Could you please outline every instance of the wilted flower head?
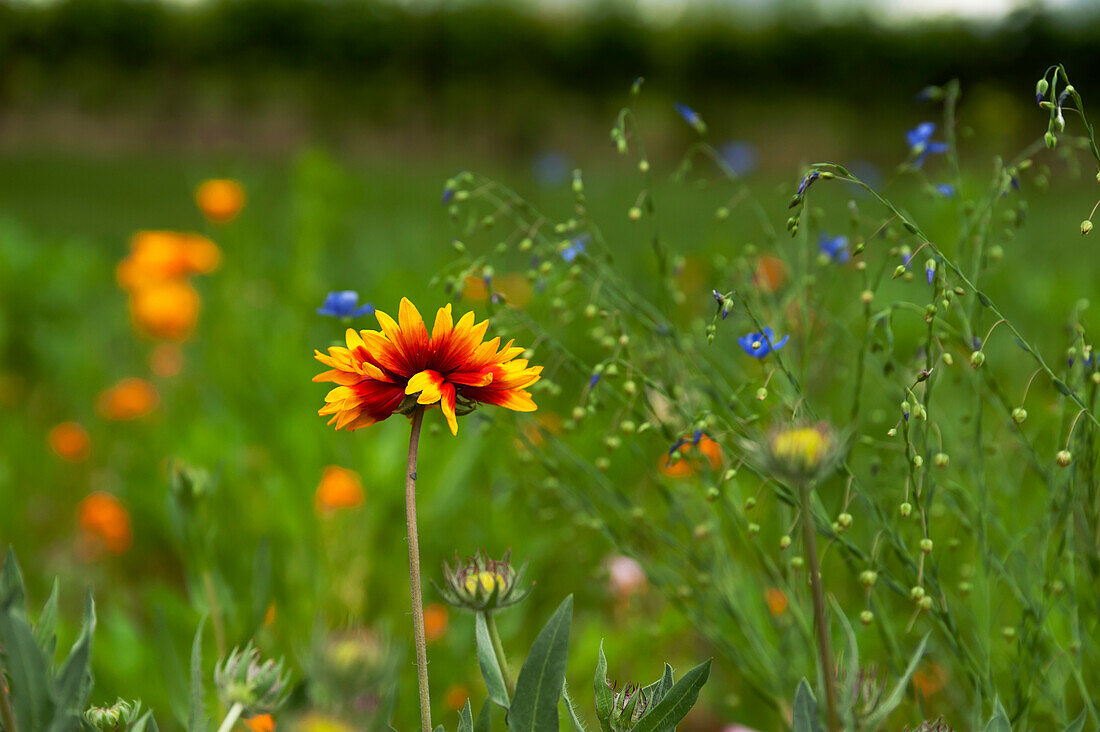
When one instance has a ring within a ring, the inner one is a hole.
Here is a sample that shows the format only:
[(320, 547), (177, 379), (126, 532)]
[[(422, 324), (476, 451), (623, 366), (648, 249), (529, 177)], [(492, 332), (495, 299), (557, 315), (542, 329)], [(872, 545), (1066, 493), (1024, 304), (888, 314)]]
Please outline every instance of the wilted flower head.
[(501, 560), (492, 560), (479, 550), (474, 556), (460, 562), (456, 555), (455, 568), (443, 562), (444, 587), (435, 586), (444, 600), (451, 605), (476, 611), (497, 610), (516, 604), (524, 599), (532, 589), (531, 585), (521, 588), (526, 563), (517, 570), (512, 567), (510, 560), (510, 551), (505, 553)]
[(328, 293), (323, 304), (316, 312), (320, 315), (345, 319), (353, 318), (374, 313), (375, 309), (371, 303), (365, 303), (361, 306), (358, 306), (359, 295), (356, 291), (347, 290), (343, 291), (333, 291)]
[(832, 469), (839, 454), (840, 440), (828, 423), (822, 422), (814, 425), (791, 425), (773, 429), (763, 445), (756, 446), (754, 450), (762, 461), (765, 469), (778, 477), (794, 482), (800, 482), (817, 479)]
[(765, 327), (762, 332), (750, 333), (739, 338), (738, 342), (746, 354), (758, 359), (763, 358), (772, 352), (780, 349), (789, 341), (789, 334), (779, 339), (775, 339), (773, 330), (769, 327)]
[(409, 413), (418, 406), (440, 405), (453, 435), (458, 433), (457, 416), (471, 412), (479, 402), (528, 413), (537, 409), (527, 388), (539, 380), (542, 366), (529, 366), (527, 359), (517, 358), (525, 349), (513, 346), (511, 340), (501, 348), (499, 337), (483, 343), (488, 323), (475, 324), (474, 313), (467, 313), (455, 324), (448, 304), (438, 310), (431, 336), (415, 306), (406, 297), (401, 302), (398, 322), (380, 310), (375, 313), (382, 330), (346, 330), (346, 347), (329, 347), (327, 356), (315, 350), (315, 358), (331, 369), (315, 376), (312, 381), (338, 384), (325, 396), (326, 405), (319, 410), (320, 416), (332, 415), (328, 424), (352, 430), (371, 425), (396, 413)]
[(244, 708), (245, 717), (275, 712), (282, 706), (289, 691), (289, 673), (284, 674), (283, 662), (262, 658), (258, 650), (249, 644), (242, 649), (235, 648), (227, 658), (223, 659), (215, 666), (214, 677), (219, 697), (226, 708), (240, 703)]

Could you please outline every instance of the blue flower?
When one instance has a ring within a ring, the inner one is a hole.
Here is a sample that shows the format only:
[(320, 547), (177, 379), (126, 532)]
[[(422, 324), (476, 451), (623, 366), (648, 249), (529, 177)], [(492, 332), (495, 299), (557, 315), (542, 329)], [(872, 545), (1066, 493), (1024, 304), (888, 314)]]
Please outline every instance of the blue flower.
[(820, 176), (820, 172), (815, 169), (806, 174), (800, 183), (797, 190), (797, 196), (802, 197), (806, 191)]
[(707, 129), (706, 125), (696, 111), (685, 104), (677, 101), (674, 105), (676, 112), (692, 127), (700, 134), (705, 134)]
[(931, 140), (931, 136), (935, 133), (936, 127), (935, 123), (929, 122), (922, 122), (912, 129), (906, 132), (906, 139), (911, 151), (917, 155), (912, 164), (916, 168), (920, 168), (929, 154), (945, 153), (949, 148), (946, 143)]
[(719, 152), (726, 165), (738, 176), (748, 175), (756, 169), (758, 161), (758, 153), (754, 145), (746, 141), (729, 141), (720, 148)]
[(553, 150), (548, 150), (540, 153), (533, 161), (532, 168), (533, 177), (540, 188), (547, 189), (555, 189), (564, 186), (569, 180), (571, 168), (571, 161), (564, 153)]
[(750, 333), (739, 338), (738, 342), (746, 354), (758, 359), (763, 358), (773, 351), (778, 350), (784, 346), (790, 338), (788, 334), (778, 340), (774, 339), (773, 329), (765, 327), (762, 332)]
[(356, 291), (346, 290), (348, 291), (335, 291), (329, 292), (325, 299), (323, 306), (317, 309), (316, 314), (339, 318), (353, 318), (374, 313), (375, 309), (371, 303), (366, 303), (358, 308), (359, 295)]
[(841, 235), (835, 236), (831, 236), (823, 232), (819, 238), (819, 251), (824, 255), (832, 262), (839, 264), (845, 263), (849, 260), (850, 256), (848, 249), (848, 241), (847, 237)]
[(949, 184), (939, 184), (935, 186), (935, 190), (942, 196), (946, 198), (953, 198), (955, 194), (955, 189), (953, 185)]
[(587, 233), (574, 238), (566, 248), (562, 250), (561, 255), (563, 260), (568, 263), (572, 263), (576, 260), (578, 256), (585, 253), (587, 244), (591, 237)]

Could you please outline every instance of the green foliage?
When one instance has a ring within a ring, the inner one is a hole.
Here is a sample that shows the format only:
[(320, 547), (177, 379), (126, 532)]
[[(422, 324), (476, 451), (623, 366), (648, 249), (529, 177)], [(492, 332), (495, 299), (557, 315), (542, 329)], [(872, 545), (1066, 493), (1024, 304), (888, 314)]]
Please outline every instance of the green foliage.
[(564, 682), (569, 650), (569, 639), (573, 608), (573, 597), (569, 596), (559, 606), (540, 632), (531, 648), (519, 673), (513, 698), (509, 707), (508, 726), (510, 732), (550, 732), (558, 730), (558, 707)]

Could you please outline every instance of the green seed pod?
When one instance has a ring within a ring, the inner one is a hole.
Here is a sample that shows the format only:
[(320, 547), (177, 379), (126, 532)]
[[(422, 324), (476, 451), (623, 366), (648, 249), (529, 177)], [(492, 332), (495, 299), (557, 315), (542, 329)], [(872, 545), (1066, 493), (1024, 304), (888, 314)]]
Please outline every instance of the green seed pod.
[(1069, 466), (1072, 461), (1072, 453), (1068, 450), (1060, 450), (1056, 456), (1056, 461), (1059, 466), (1064, 467)]
[(861, 623), (866, 626), (871, 624), (874, 620), (874, 614), (869, 610), (865, 610), (860, 613), (859, 619)]
[(779, 546), (780, 550), (785, 550), (791, 546), (792, 540), (789, 535), (783, 535), (779, 541)]
[(859, 578), (860, 583), (865, 587), (869, 588), (873, 586), (877, 583), (878, 575), (874, 570), (865, 570), (860, 573)]
[(1093, 225), (1090, 220), (1086, 220), (1081, 223), (1081, 234), (1086, 235), (1092, 231)]
[(920, 543), (920, 548), (923, 554), (930, 554), (933, 549), (933, 541), (928, 538), (923, 538)]
[(636, 206), (632, 206), (628, 211), (628, 219), (635, 222), (639, 221), (642, 216), (642, 209)]
[(925, 591), (923, 587), (919, 585), (911, 587), (910, 593), (910, 597), (913, 601), (918, 602), (926, 595)]
[(923, 611), (928, 611), (932, 609), (933, 605), (933, 601), (931, 597), (926, 595), (920, 598), (917, 602), (919, 609)]
[(909, 517), (912, 511), (912, 505), (908, 502), (903, 502), (899, 508), (900, 513), (903, 518)]
[(984, 352), (980, 350), (972, 352), (970, 359), (971, 366), (975, 368), (981, 367), (984, 363), (985, 359)]
[(949, 462), (949, 457), (946, 453), (938, 452), (934, 457), (934, 465), (938, 468), (944, 468), (948, 466)]
[(845, 529), (849, 528), (853, 522), (853, 518), (851, 514), (844, 512), (839, 514), (837, 518), (837, 522), (839, 526)]

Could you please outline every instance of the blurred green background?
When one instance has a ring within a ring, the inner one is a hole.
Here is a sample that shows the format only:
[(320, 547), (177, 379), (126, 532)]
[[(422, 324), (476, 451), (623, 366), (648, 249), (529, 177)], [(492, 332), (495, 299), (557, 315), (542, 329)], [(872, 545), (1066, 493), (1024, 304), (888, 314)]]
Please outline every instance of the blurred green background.
[[(457, 4), (240, 0), (179, 5), (111, 0), (71, 0), (55, 3), (0, 2), (0, 499), (0, 544), (14, 544), (39, 602), (55, 575), (63, 578), (65, 620), (77, 622), (83, 586), (95, 586), (101, 617), (96, 646), (97, 701), (142, 696), (170, 728), (173, 677), (162, 670), (170, 650), (182, 657), (207, 599), (173, 531), (166, 466), (174, 458), (218, 472), (211, 525), (220, 597), (248, 606), (257, 547), (270, 547), (275, 621), (259, 631), (264, 648), (305, 664), (318, 617), (329, 627), (389, 626), (397, 646), (409, 645), (402, 481), (406, 425), (397, 419), (363, 432), (332, 434), (315, 414), (323, 394), (310, 351), (340, 337), (340, 323), (314, 314), (328, 290), (352, 289), (390, 313), (408, 295), (427, 313), (447, 299), (429, 280), (452, 259), (452, 228), (439, 201), (443, 181), (463, 167), (498, 176), (552, 211), (569, 211), (568, 175), (582, 166), (592, 210), (639, 278), (649, 271), (625, 215), (639, 189), (606, 136), (635, 76), (648, 79), (639, 106), (653, 167), (667, 176), (692, 133), (672, 111), (673, 101), (687, 101), (705, 117), (716, 140), (740, 140), (748, 177), (778, 228), (805, 162), (833, 159), (889, 178), (906, 153), (903, 131), (933, 114), (915, 99), (923, 86), (961, 79), (965, 177), (976, 186), (988, 176), (990, 153), (1013, 153), (1046, 129), (1032, 89), (1047, 64), (1063, 61), (1088, 101), (1099, 68), (1100, 16), (1084, 7), (1036, 7), (974, 19), (890, 13), (871, 3), (689, 4), (678, 6)], [(566, 511), (555, 494), (516, 489), (507, 428), (473, 417), (455, 440), (433, 428), (421, 451), (422, 554), (427, 577), (445, 558), (483, 548), (530, 558), (537, 591), (504, 625), (518, 653), (565, 594), (578, 593), (571, 681), (588, 690), (594, 649), (603, 636), (623, 679), (657, 676), (656, 645), (680, 668), (711, 653), (654, 591), (623, 596), (609, 589), (607, 559), (614, 551), (601, 534)], [(178, 377), (149, 376), (152, 343), (133, 335), (113, 270), (137, 229), (195, 230), (214, 238), (224, 254), (220, 270), (196, 280), (203, 307)], [(1071, 272), (1058, 265), (1081, 251), (1077, 224), (1093, 203), (1087, 178), (1029, 192), (1025, 282), (1002, 279), (990, 291), (1018, 294), (1032, 305), (1014, 316), (1042, 347), (1060, 344), (1043, 312), (1063, 314), (1097, 281), (1096, 257), (1078, 257)], [(668, 231), (677, 251), (701, 256), (746, 245), (735, 227), (711, 224), (717, 199), (663, 183)], [(430, 648), (437, 715), (452, 724), (448, 693), (462, 687), (481, 700), (469, 617), (451, 611), (448, 630)], [(89, 556), (81, 548), (76, 506), (94, 490), (117, 494), (133, 518), (134, 547), (120, 556)], [(734, 669), (718, 668), (690, 725), (704, 731), (731, 723), (776, 724), (766, 713), (743, 705)], [(107, 421), (96, 410), (97, 395), (120, 378), (152, 378), (162, 400), (151, 415), (132, 422)], [(194, 188), (209, 177), (235, 177), (248, 194), (242, 215), (223, 227), (206, 223), (192, 201)], [(314, 511), (314, 490), (330, 463), (360, 472), (365, 505), (326, 519)], [(91, 456), (76, 465), (58, 460), (46, 443), (49, 428), (70, 419), (86, 426)], [(415, 718), (410, 653), (404, 657), (398, 727)], [(245, 641), (253, 628), (246, 610), (228, 621), (232, 641)]]

